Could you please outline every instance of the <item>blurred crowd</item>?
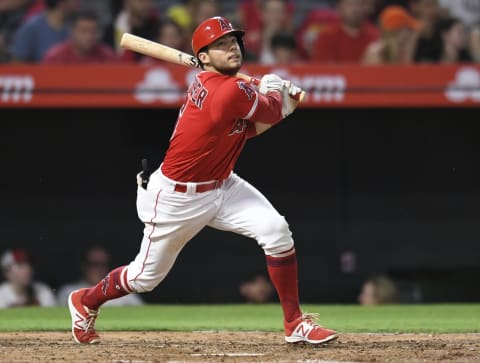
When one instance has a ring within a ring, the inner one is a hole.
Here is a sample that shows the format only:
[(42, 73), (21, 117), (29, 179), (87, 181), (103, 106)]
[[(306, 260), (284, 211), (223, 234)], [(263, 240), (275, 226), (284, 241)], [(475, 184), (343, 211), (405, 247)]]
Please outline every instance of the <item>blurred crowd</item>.
[(120, 36), (126, 31), (190, 53), (191, 33), (198, 24), (209, 17), (220, 15), (229, 19), (235, 27), (245, 30), (246, 61), (269, 65), (308, 62), (314, 63), (396, 64), (480, 62), (480, 0), (240, 0), (234, 1), (202, 0), (0, 0), (0, 63), (54, 63), (58, 64), (79, 63), (131, 63), (154, 65), (162, 62), (119, 47)]
[[(27, 306), (67, 306), (69, 294), (78, 289), (93, 286), (104, 279), (112, 267), (110, 254), (106, 248), (100, 245), (92, 245), (86, 247), (80, 258), (78, 267), (80, 274), (77, 279), (63, 283), (55, 289), (48, 282), (39, 280), (36, 274), (37, 268), (35, 259), (26, 249), (18, 248), (4, 250), (0, 257), (0, 309)], [(369, 276), (363, 283), (358, 294), (357, 302), (361, 305), (378, 305), (400, 303), (399, 292), (395, 282), (386, 273)], [(254, 304), (271, 303), (276, 301), (276, 293), (271, 281), (267, 274), (261, 273), (255, 273), (239, 284), (238, 289), (244, 302)], [(106, 306), (127, 306), (142, 305), (146, 303), (139, 294), (131, 294), (106, 302)]]
[[(103, 279), (111, 269), (111, 258), (107, 249), (99, 245), (93, 245), (86, 248), (79, 262), (80, 276), (73, 281), (66, 282), (57, 289), (52, 288), (48, 282), (38, 280), (36, 273), (37, 269), (35, 258), (24, 248), (15, 248), (4, 250), (0, 257), (1, 276), (0, 281), (0, 309), (27, 306), (41, 306), (45, 307), (58, 306), (67, 306), (69, 293), (77, 289), (94, 285)], [(131, 294), (108, 302), (107, 306), (128, 306), (145, 304), (139, 294)]]

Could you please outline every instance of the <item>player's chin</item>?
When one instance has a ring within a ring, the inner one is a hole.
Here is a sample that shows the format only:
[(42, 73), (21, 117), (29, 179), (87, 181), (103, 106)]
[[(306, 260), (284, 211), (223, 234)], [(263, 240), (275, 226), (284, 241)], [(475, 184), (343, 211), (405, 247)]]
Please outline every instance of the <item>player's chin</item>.
[(233, 75), (237, 74), (241, 67), (241, 63), (237, 64), (230, 64), (229, 62), (229, 64), (221, 69), (220, 70), (221, 73), (229, 75)]

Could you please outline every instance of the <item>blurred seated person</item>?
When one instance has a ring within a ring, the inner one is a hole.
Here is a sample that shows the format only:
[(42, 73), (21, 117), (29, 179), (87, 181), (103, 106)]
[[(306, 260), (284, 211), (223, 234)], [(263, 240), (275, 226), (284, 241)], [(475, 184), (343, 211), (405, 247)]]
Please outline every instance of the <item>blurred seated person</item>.
[(0, 63), (8, 63), (11, 59), (10, 48), (12, 43), (14, 34), (21, 25), (31, 17), (44, 9), (44, 5), (43, 0), (0, 0)]
[[(58, 288), (57, 297), (58, 305), (64, 306), (68, 306), (68, 297), (71, 292), (78, 289), (94, 285), (101, 281), (107, 275), (110, 270), (110, 256), (106, 249), (100, 246), (93, 246), (88, 249), (82, 259), (81, 266), (82, 277), (77, 281), (66, 284)], [(144, 303), (141, 297), (137, 294), (130, 294), (115, 300), (111, 300), (106, 303), (106, 306), (116, 306), (139, 305)]]
[(472, 26), (469, 37), (469, 47), (472, 58), (474, 62), (480, 63), (480, 23), (473, 26)]
[(240, 294), (244, 297), (246, 302), (253, 303), (266, 303), (271, 301), (274, 295), (274, 289), (272, 284), (266, 276), (262, 274), (257, 274), (251, 279), (242, 283), (239, 288)]
[[(160, 22), (157, 37), (155, 41), (175, 49), (186, 51), (187, 53), (191, 53), (191, 49), (187, 49), (186, 44), (185, 31), (177, 22), (169, 18), (167, 18)], [(152, 57), (146, 56), (139, 62), (143, 65), (152, 66), (162, 64), (172, 64)]]
[(245, 32), (244, 41), (246, 51), (246, 60), (251, 61), (268, 62), (269, 51), (271, 38), (275, 34), (279, 32), (288, 32), (293, 33), (293, 3), (286, 0), (263, 0), (259, 1), (247, 1), (241, 5), (241, 26)]
[(68, 22), (71, 15), (79, 9), (80, 4), (80, 0), (44, 0), (46, 5), (45, 9), (25, 22), (19, 27), (14, 36), (11, 48), (12, 62), (34, 63), (40, 62), (48, 49), (55, 45), (68, 39), (69, 35), (69, 27)]
[(285, 32), (280, 32), (273, 35), (270, 42), (270, 53), (268, 57), (264, 57), (262, 64), (287, 65), (300, 61), (300, 58), (296, 40), (293, 34)]
[[(167, 17), (174, 21), (183, 28), (184, 32), (186, 38), (191, 39), (193, 31), (200, 23), (209, 18), (222, 15), (222, 11), (220, 3), (218, 0), (189, 0), (182, 3), (170, 6), (167, 10)], [(191, 49), (189, 49), (190, 53)]]
[(472, 62), (473, 60), (468, 44), (468, 35), (464, 24), (459, 19), (452, 17), (446, 17), (438, 20), (435, 27), (434, 36), (435, 41), (437, 41), (439, 45), (438, 54), (431, 59), (434, 61), (440, 63), (447, 64)]
[(411, 0), (410, 3), (409, 8), (414, 17), (422, 24), (422, 27), (418, 38), (414, 55), (414, 61), (417, 63), (428, 63), (437, 62), (439, 48), (438, 39), (435, 38), (435, 30), (438, 21), (442, 18), (443, 14), (437, 0)]
[(480, 0), (439, 0), (439, 4), (442, 10), (444, 10), (444, 16), (448, 16), (456, 18), (460, 20), (469, 30), (476, 24), (480, 22)]
[(379, 29), (368, 20), (364, 5), (363, 0), (336, 0), (339, 20), (322, 31), (318, 36), (314, 43), (311, 59), (312, 62), (327, 63), (360, 63), (367, 47), (379, 38)]
[(156, 39), (159, 21), (158, 13), (153, 0), (123, 0), (123, 6), (121, 10), (111, 23), (105, 29), (103, 41), (112, 47), (120, 57), (121, 61), (135, 63), (140, 61), (145, 55), (121, 48), (120, 43), (122, 35), (126, 32), (151, 40)]
[(193, 1), (192, 12), (192, 29), (194, 29), (201, 23), (205, 20), (212, 17), (222, 15), (222, 10), (220, 4), (218, 0), (197, 0)]
[(320, 7), (311, 9), (301, 22), (295, 32), (299, 50), (300, 56), (303, 59), (308, 59), (312, 58), (314, 42), (323, 31), (333, 24), (337, 23), (339, 20), (337, 11), (333, 9), (324, 7)]
[(366, 49), (363, 60), (363, 64), (369, 65), (390, 64), (412, 64), (416, 43), (421, 25), (414, 17), (409, 14), (405, 8), (396, 5), (392, 5), (383, 9), (379, 16), (379, 24), (381, 31), (381, 37), (376, 41), (370, 44)]
[(367, 305), (369, 306), (376, 305), (397, 303), (398, 296), (397, 289), (394, 283), (390, 278), (385, 275), (376, 275), (367, 279), (362, 286), (361, 291), (358, 297), (358, 302), (362, 305)]
[(31, 259), (27, 252), (22, 249), (9, 249), (4, 252), (0, 258), (0, 264), (5, 281), (0, 284), (0, 308), (6, 308), (26, 306), (42, 306), (47, 307), (56, 305), (56, 300), (51, 288), (46, 284), (42, 282), (34, 280), (34, 270)]
[(181, 26), (186, 33), (190, 33), (192, 30), (192, 9), (194, 0), (183, 0), (182, 2), (173, 4), (168, 7), (166, 11), (166, 16), (174, 21)]
[(80, 64), (107, 63), (116, 62), (118, 59), (117, 55), (112, 47), (100, 41), (100, 34), (101, 30), (100, 20), (98, 16), (95, 12), (88, 10), (84, 10), (75, 14), (72, 20), (70, 28), (70, 35), (69, 39), (50, 48), (46, 53), (43, 59), (43, 63), (54, 64)]

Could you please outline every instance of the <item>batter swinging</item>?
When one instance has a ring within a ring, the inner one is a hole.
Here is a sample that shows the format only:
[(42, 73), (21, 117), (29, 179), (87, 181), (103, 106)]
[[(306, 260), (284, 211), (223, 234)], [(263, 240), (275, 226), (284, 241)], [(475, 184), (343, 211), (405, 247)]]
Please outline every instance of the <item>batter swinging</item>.
[(188, 89), (185, 101), (180, 110), (165, 158), (158, 169), (151, 174), (146, 189), (138, 179), (137, 204), (138, 216), (145, 225), (142, 242), (138, 254), (130, 264), (113, 269), (97, 286), (73, 291), (69, 297), (73, 339), (78, 343), (90, 344), (99, 342), (100, 338), (94, 327), (99, 308), (105, 302), (134, 292), (139, 293), (150, 291), (160, 284), (172, 267), (179, 253), (189, 240), (206, 226), (237, 233), (255, 239), (265, 253), (268, 272), (280, 300), (284, 318), (285, 340), (290, 343), (302, 341), (315, 344), (331, 341), (337, 337), (337, 332), (319, 326), (314, 319), (314, 314), (302, 313), (299, 303), (297, 280), (297, 262), (292, 234), (286, 221), (259, 191), (232, 171), (246, 140), (265, 131), (293, 112), (296, 106), (288, 101), (290, 96), (302, 91), (273, 74), (264, 75), (258, 91), (235, 76), (242, 64), (244, 51), (242, 39), (244, 32), (233, 28), (229, 21), (221, 17), (213, 17), (202, 22), (193, 33), (192, 48), (202, 65), (202, 70)]

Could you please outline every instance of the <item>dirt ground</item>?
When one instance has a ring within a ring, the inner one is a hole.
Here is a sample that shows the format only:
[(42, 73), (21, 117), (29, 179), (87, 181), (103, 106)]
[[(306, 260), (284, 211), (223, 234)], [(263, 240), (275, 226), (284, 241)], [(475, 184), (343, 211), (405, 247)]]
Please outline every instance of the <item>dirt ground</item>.
[(102, 342), (97, 345), (87, 346), (74, 343), (69, 332), (17, 332), (9, 333), (1, 332), (0, 337), (0, 362), (45, 362), (49, 361), (138, 363), (143, 362), (292, 362), (298, 363), (373, 362), (480, 362), (480, 334), (342, 334), (337, 340), (324, 345), (315, 346), (300, 344), (287, 344), (280, 333), (252, 332), (101, 332)]

